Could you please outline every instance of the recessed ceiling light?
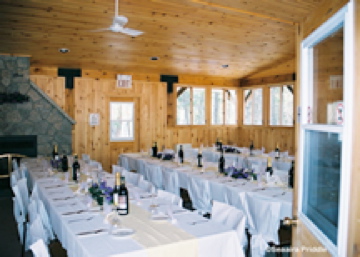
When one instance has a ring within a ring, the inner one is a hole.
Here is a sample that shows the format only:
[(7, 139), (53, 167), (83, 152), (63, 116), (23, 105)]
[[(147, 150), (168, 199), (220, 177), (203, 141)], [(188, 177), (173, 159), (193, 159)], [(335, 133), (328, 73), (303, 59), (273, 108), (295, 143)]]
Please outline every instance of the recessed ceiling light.
[(59, 51), (61, 53), (67, 53), (71, 51), (67, 48), (60, 48)]
[(222, 68), (228, 68), (230, 66), (228, 64), (224, 64), (223, 63)]
[(161, 59), (159, 57), (154, 56), (149, 58), (151, 59), (149, 60), (155, 61)]

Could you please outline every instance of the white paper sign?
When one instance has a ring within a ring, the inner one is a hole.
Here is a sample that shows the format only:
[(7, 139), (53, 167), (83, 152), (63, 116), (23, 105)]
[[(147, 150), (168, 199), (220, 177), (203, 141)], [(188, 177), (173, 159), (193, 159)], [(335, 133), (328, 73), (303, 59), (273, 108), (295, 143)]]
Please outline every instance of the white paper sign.
[(132, 86), (132, 76), (130, 75), (117, 75), (117, 87), (120, 88), (131, 88)]
[(95, 126), (99, 125), (100, 121), (100, 115), (97, 113), (90, 113), (89, 120), (89, 121), (90, 126)]

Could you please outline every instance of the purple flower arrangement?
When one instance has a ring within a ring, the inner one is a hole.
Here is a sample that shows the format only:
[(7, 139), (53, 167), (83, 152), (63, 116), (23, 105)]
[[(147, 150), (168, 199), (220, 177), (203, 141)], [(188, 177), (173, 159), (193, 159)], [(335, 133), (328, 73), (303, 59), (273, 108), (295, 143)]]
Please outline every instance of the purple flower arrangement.
[(162, 153), (158, 153), (157, 156), (157, 158), (165, 160), (172, 160), (174, 157), (174, 155), (169, 153), (164, 153), (166, 154)]
[(99, 203), (97, 204), (102, 205), (104, 198), (109, 204), (113, 203), (113, 188), (108, 186), (107, 187), (106, 181), (101, 181), (99, 184), (95, 183), (93, 183), (91, 187), (90, 186), (89, 191), (93, 199), (94, 199)]
[(255, 181), (257, 178), (257, 174), (253, 172), (255, 171), (251, 169), (240, 168), (242, 169), (237, 169), (234, 167), (229, 167), (225, 169), (223, 173), (227, 176), (231, 176), (233, 178), (240, 179), (238, 178), (245, 179), (249, 179), (252, 177)]

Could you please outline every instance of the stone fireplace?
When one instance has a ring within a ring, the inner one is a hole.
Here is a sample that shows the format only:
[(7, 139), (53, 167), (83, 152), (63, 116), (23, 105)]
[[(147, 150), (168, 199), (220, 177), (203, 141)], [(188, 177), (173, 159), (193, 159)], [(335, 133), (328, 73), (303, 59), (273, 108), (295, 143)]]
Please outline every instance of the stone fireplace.
[[(29, 97), (29, 101), (22, 103), (6, 103), (0, 104), (0, 137), (12, 139), (21, 138), (21, 136), (28, 136), (36, 138), (36, 154), (47, 156), (51, 155), (53, 144), (59, 145), (59, 154), (71, 154), (72, 150), (72, 126), (76, 122), (66, 113), (36, 85), (29, 80), (29, 74), (30, 62), (28, 57), (17, 57), (0, 55), (0, 93), (11, 93), (18, 92)], [(15, 147), (11, 145), (6, 145), (6, 143), (0, 143), (0, 148), (0, 152), (4, 152), (1, 148), (8, 149)], [(25, 147), (28, 144), (19, 140), (17, 145)]]

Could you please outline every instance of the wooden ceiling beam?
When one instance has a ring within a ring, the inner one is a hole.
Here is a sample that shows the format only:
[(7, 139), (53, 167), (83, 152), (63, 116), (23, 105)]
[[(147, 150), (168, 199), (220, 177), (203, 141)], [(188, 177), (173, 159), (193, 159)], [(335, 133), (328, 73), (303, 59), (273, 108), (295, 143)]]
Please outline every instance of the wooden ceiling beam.
[(241, 79), (240, 82), (240, 86), (243, 87), (255, 86), (262, 85), (272, 84), (283, 83), (292, 82), (296, 80), (296, 76), (295, 73), (291, 73), (293, 74), (285, 74), (272, 76), (261, 78), (245, 79)]

